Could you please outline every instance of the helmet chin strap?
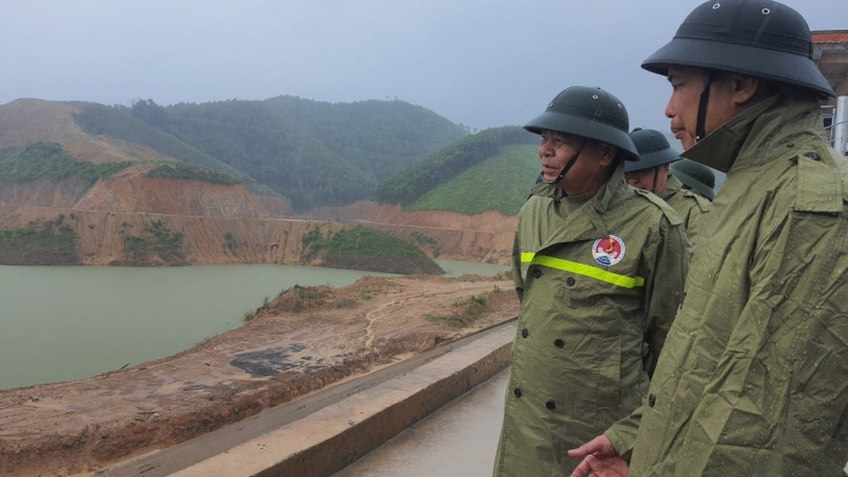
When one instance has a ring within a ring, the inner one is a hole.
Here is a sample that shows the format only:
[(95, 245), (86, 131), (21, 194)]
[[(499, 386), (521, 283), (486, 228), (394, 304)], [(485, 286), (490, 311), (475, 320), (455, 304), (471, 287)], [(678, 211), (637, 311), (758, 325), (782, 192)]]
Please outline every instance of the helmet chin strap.
[(560, 183), (567, 173), (573, 166), (576, 162), (584, 146), (586, 139), (582, 137), (580, 144), (576, 152), (559, 174), (553, 181), (543, 181), (548, 184), (552, 185), (556, 185)]
[(653, 194), (657, 194), (656, 190), (657, 186), (657, 182), (659, 170), (661, 166), (659, 167), (654, 168), (654, 174), (652, 186), (651, 191)]
[(700, 141), (706, 136), (705, 125), (708, 103), (709, 103), (710, 93), (714, 73), (707, 69), (704, 81), (704, 88), (700, 96), (696, 130), (696, 142)]

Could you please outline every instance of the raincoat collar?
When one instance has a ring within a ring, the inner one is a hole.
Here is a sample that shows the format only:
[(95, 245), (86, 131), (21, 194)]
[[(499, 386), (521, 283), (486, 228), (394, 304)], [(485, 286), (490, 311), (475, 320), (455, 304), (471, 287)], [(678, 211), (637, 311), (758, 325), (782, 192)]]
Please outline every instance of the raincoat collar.
[[(624, 182), (624, 165), (620, 164), (613, 172), (608, 180), (602, 185), (597, 194), (580, 205), (577, 213), (563, 214), (563, 210), (559, 205), (563, 199), (561, 191), (548, 184), (541, 184), (534, 189), (533, 194), (553, 199), (552, 210), (561, 219), (553, 224), (552, 233), (543, 242), (538, 250), (543, 250), (551, 246), (563, 243), (597, 239), (609, 235), (608, 226), (608, 220), (604, 220), (604, 214), (612, 207), (615, 197), (623, 188), (628, 187)], [(615, 209), (619, 214), (627, 212), (619, 209)]]
[(666, 201), (673, 196), (682, 190), (683, 185), (681, 181), (672, 175), (669, 175), (665, 188), (663, 190), (659, 195), (659, 197)]
[(727, 122), (680, 155), (687, 158), (726, 173), (732, 170), (746, 169), (760, 165), (774, 158), (769, 152), (773, 153), (774, 147), (797, 140), (801, 136), (817, 134), (824, 126), (815, 124), (819, 121), (819, 105), (814, 99), (798, 98), (790, 91), (785, 91), (765, 100)]
[[(585, 202), (592, 204), (593, 209), (600, 213), (604, 213), (609, 207), (617, 191), (624, 183), (624, 163), (617, 166), (608, 179), (600, 188), (594, 196)], [(540, 183), (531, 191), (531, 195), (543, 197), (553, 200), (557, 202), (563, 200), (563, 194), (561, 190), (556, 188), (552, 185), (544, 183)]]

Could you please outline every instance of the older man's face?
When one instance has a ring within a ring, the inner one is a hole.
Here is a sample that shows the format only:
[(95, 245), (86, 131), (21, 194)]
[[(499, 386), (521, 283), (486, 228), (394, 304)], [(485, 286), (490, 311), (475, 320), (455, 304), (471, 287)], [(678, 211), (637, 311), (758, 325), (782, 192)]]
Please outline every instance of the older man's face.
[(565, 191), (569, 195), (578, 195), (588, 191), (589, 184), (594, 181), (601, 168), (610, 165), (612, 158), (604, 154), (603, 146), (591, 141), (586, 141), (581, 150), (582, 137), (549, 131), (543, 131), (538, 153), (542, 167), (542, 179), (546, 182), (551, 182), (556, 179), (572, 158), (580, 151), (580, 155), (571, 168), (556, 187)]
[[(704, 90), (706, 71), (700, 68), (682, 67), (673, 67), (669, 69), (668, 79), (672, 87), (672, 93), (665, 110), (666, 116), (671, 119), (671, 131), (687, 150), (696, 143), (698, 110), (701, 94)], [(733, 101), (732, 90), (732, 83), (721, 75), (712, 81), (710, 96), (708, 104), (705, 125), (705, 134), (710, 133), (734, 117), (739, 111)]]

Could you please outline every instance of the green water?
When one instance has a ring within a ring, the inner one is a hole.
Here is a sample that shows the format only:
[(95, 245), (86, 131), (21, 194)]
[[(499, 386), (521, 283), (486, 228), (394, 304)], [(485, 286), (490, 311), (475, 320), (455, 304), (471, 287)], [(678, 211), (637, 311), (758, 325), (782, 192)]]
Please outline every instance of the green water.
[[(385, 274), (313, 267), (269, 265), (228, 265), (162, 268), (82, 267), (22, 267), (0, 266), (0, 389), (82, 378), (168, 356), (192, 347), (206, 338), (241, 326), (244, 311), (260, 306), (264, 297), (273, 298), (282, 290), (297, 284), (305, 286), (316, 285), (345, 286), (365, 275), (390, 276)], [(471, 272), (488, 276), (507, 267), (450, 261), (437, 261), (452, 277)]]

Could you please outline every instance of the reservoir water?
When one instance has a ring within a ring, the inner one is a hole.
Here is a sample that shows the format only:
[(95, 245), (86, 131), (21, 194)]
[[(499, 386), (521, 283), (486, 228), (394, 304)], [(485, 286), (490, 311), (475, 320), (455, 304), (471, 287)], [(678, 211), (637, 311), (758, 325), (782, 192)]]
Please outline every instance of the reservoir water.
[[(386, 274), (325, 268), (275, 265), (222, 265), (161, 268), (87, 267), (24, 267), (0, 266), (0, 389), (82, 378), (168, 356), (189, 348), (207, 338), (242, 325), (244, 312), (261, 306), (264, 296), (273, 299), (281, 291), (297, 284), (304, 286), (321, 285), (340, 287), (350, 284), (365, 275), (390, 276)], [(469, 273), (491, 275), (508, 267), (496, 265), (437, 260), (449, 277)]]

